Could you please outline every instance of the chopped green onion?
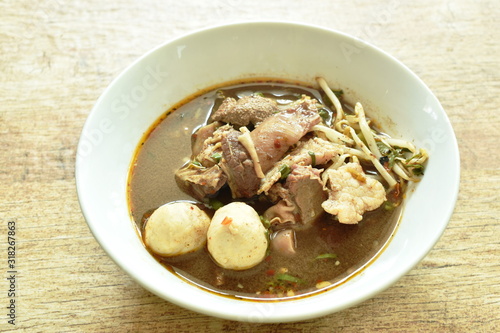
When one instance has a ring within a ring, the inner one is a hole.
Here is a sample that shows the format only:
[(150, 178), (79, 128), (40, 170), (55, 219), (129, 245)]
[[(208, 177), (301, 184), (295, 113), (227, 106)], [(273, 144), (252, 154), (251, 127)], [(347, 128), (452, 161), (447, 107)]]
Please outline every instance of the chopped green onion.
[(337, 258), (337, 255), (332, 253), (326, 253), (318, 255), (315, 259), (332, 259)]
[(384, 204), (384, 210), (389, 211), (393, 210), (396, 206), (393, 202), (389, 201), (386, 201)]
[(337, 90), (332, 90), (335, 95), (339, 98), (342, 97), (343, 93), (343, 90), (341, 89)]
[(419, 159), (423, 156), (422, 155), (421, 153), (418, 153), (406, 159), (406, 164), (410, 163), (411, 161), (411, 160), (415, 159)]
[(290, 167), (286, 164), (283, 164), (280, 168), (279, 170), (281, 174), (280, 180), (281, 179), (286, 179), (288, 175), (289, 175), (291, 171)]
[(251, 95), (257, 96), (264, 97), (264, 94), (261, 92), (255, 92)]
[(392, 152), (390, 153), (388, 157), (389, 157), (389, 166), (392, 168), (397, 158), (402, 157), (403, 157), (403, 149), (399, 148), (393, 148)]
[(382, 142), (377, 142), (377, 146), (381, 154), (382, 155), (388, 158), (388, 164), (389, 168), (393, 167), (396, 160), (396, 159), (405, 157), (403, 156), (404, 152), (409, 150), (402, 148), (397, 148), (391, 147), (387, 145)]
[(424, 166), (421, 164), (408, 164), (407, 167), (410, 168), (414, 175), (419, 176), (424, 174)]
[(212, 209), (217, 210), (225, 205), (220, 201), (214, 198), (211, 198), (209, 201), (209, 205)]
[(379, 141), (379, 142), (376, 143), (379, 150), (381, 154), (385, 156), (389, 154), (391, 151), (390, 147), (385, 144), (384, 143)]
[(262, 216), (261, 215), (259, 216), (262, 223), (265, 228), (268, 229), (270, 226), (270, 221)]
[(325, 109), (323, 108), (319, 110), (318, 113), (322, 119), (325, 124), (326, 122), (326, 124), (331, 120), (331, 116), (329, 112)]
[(222, 158), (222, 155), (220, 153), (216, 152), (212, 154), (211, 157), (213, 159), (217, 162), (215, 163), (219, 163)]
[(314, 166), (315, 166), (316, 162), (316, 157), (314, 152), (310, 151), (308, 151), (308, 153), (311, 158), (311, 165)]
[(284, 282), (296, 283), (300, 283), (299, 284), (304, 282), (302, 279), (295, 277), (289, 274), (284, 274), (284, 273), (282, 274), (277, 274), (275, 277), (276, 280)]
[(193, 164), (193, 165), (198, 167), (202, 167), (202, 164), (200, 162), (196, 161), (192, 161), (191, 164)]

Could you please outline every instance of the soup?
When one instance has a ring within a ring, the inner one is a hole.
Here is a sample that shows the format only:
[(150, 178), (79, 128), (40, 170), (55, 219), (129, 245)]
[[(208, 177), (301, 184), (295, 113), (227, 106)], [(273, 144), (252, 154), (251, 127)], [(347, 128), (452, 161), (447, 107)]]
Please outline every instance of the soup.
[[(318, 79), (321, 88), (276, 80), (246, 81), (226, 85), (197, 94), (169, 110), (151, 129), (140, 144), (131, 168), (128, 193), (131, 213), (141, 232), (145, 245), (155, 258), (173, 273), (205, 289), (234, 297), (254, 299), (284, 299), (309, 295), (335, 286), (359, 271), (378, 254), (390, 238), (398, 223), (406, 184), (410, 181), (417, 181), (423, 170), (426, 154), (409, 143), (388, 137), (366, 116), (360, 104), (353, 106), (343, 101), (342, 92), (329, 89), (324, 80)], [(190, 235), (178, 233), (178, 240), (166, 245), (162, 238), (183, 229), (188, 219)], [(229, 234), (235, 234), (236, 240), (227, 239)]]

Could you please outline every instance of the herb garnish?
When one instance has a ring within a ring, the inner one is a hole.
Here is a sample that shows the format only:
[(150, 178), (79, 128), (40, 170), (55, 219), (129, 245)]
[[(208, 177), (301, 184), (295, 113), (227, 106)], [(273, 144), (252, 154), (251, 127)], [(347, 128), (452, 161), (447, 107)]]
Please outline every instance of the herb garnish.
[(286, 179), (288, 175), (289, 175), (291, 171), (290, 167), (286, 164), (283, 164), (279, 169), (281, 175), (280, 179)]

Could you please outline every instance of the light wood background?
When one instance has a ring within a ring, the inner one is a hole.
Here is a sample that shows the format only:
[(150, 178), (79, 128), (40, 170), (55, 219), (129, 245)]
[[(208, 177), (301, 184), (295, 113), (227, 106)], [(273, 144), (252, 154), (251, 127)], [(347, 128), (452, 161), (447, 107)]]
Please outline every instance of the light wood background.
[[(0, 0), (0, 221), (0, 330), (7, 332), (15, 328), (7, 323), (7, 221), (17, 221), (17, 317), (15, 329), (31, 332), (217, 332), (221, 331), (298, 332), (495, 332), (500, 330), (500, 206), (499, 202), (500, 164), (498, 145), (500, 138), (500, 1), (387, 0), (389, 1), (267, 0), (242, 1), (236, 0), (130, 1)], [(369, 41), (400, 59), (427, 83), (444, 106), (457, 135), (461, 153), (461, 186), (457, 205), (448, 228), (436, 246), (420, 264), (388, 290), (355, 307), (314, 320), (283, 324), (252, 324), (227, 321), (198, 314), (168, 303), (144, 290), (108, 258), (92, 236), (79, 209), (75, 188), (74, 172), (75, 150), (82, 127), (95, 101), (114, 77), (139, 56), (162, 42), (200, 28), (222, 23), (258, 19), (279, 19), (311, 23), (340, 30)]]

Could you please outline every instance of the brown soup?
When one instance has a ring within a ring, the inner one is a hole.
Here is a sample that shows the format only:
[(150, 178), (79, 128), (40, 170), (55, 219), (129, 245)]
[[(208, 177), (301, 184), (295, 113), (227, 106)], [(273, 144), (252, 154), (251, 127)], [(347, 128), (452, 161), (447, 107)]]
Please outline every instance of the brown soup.
[[(174, 257), (162, 257), (153, 254), (157, 260), (173, 273), (199, 286), (214, 292), (240, 298), (261, 299), (287, 298), (308, 295), (339, 284), (367, 265), (383, 248), (396, 228), (400, 215), (400, 208), (388, 209), (386, 204), (375, 210), (365, 213), (359, 224), (341, 224), (329, 214), (324, 214), (308, 229), (296, 231), (297, 253), (292, 257), (270, 251), (264, 261), (251, 269), (236, 271), (222, 268), (215, 263), (205, 247), (197, 252)], [(187, 200), (191, 202), (196, 201), (177, 187), (173, 173), (188, 161), (191, 154), (191, 134), (200, 126), (206, 123), (209, 116), (221, 103), (220, 93), (236, 98), (258, 92), (264, 96), (276, 99), (280, 103), (287, 103), (297, 99), (304, 94), (317, 99), (327, 109), (326, 122), (333, 114), (322, 92), (311, 87), (274, 80), (255, 80), (225, 86), (198, 94), (170, 110), (152, 127), (138, 147), (135, 159), (132, 164), (129, 182), (129, 201), (131, 213), (140, 231), (153, 210), (168, 202)], [(269, 205), (253, 198), (246, 200), (261, 215)], [(216, 198), (224, 203), (231, 202), (231, 194), (227, 188), (222, 188)], [(214, 211), (205, 205), (199, 204), (212, 216)], [(352, 110), (352, 106), (342, 102), (346, 111)], [(374, 171), (366, 165), (366, 173)]]

